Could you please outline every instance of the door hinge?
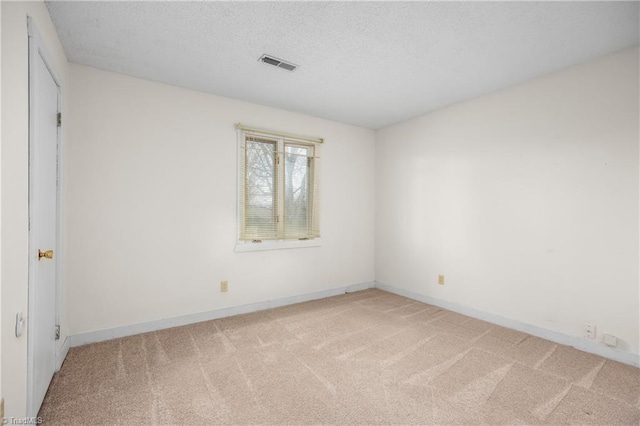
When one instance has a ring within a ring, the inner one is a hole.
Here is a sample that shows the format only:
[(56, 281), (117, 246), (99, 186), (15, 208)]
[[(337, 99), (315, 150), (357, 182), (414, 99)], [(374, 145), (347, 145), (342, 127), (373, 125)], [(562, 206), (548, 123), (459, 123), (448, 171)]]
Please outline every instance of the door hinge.
[(62, 117), (61, 112), (58, 112), (57, 115), (57, 127), (61, 127), (62, 121)]
[(60, 325), (56, 325), (55, 328), (55, 340), (59, 340), (60, 338), (60, 331), (61, 333)]

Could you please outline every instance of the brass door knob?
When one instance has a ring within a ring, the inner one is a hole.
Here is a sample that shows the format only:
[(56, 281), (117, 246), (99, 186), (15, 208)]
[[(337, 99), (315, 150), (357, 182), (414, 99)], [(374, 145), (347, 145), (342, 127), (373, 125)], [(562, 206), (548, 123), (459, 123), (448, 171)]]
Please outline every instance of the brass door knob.
[(38, 260), (40, 260), (43, 258), (52, 259), (54, 254), (53, 250), (47, 250), (44, 252), (43, 252), (40, 250), (38, 250)]

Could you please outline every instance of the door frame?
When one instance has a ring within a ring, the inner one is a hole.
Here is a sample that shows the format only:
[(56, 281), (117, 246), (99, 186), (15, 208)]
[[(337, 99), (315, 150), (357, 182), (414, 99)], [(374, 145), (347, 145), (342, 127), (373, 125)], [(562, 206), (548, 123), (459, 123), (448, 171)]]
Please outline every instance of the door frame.
[[(57, 87), (57, 106), (58, 112), (62, 112), (62, 81), (55, 67), (53, 57), (45, 45), (44, 40), (33, 19), (27, 15), (28, 53), (29, 120), (29, 156), (28, 160), (29, 190), (29, 223), (32, 223), (32, 219), (34, 200), (33, 181), (34, 171), (32, 167), (34, 151), (32, 148), (35, 142), (35, 121), (32, 116), (36, 99), (36, 91), (31, 89), (36, 85), (35, 66), (39, 56), (51, 75)], [(34, 334), (30, 330), (32, 324), (30, 320), (31, 316), (34, 311), (34, 273), (37, 260), (35, 254), (38, 248), (34, 245), (34, 237), (29, 224), (28, 241), (29, 248), (28, 265), (28, 291), (27, 334), (27, 416), (36, 417), (39, 407), (34, 407), (34, 379), (33, 374), (35, 361), (33, 352)], [(55, 231), (56, 241), (54, 249), (56, 254), (53, 259), (56, 267), (54, 308), (56, 324), (60, 325), (60, 316), (61, 296), (60, 292), (62, 256), (61, 232), (62, 228), (62, 205), (61, 201), (62, 187), (62, 127), (58, 126), (56, 132), (57, 145), (56, 150), (57, 155), (56, 164), (57, 181), (56, 188), (56, 227)], [(55, 371), (59, 371), (66, 354), (66, 343), (61, 340), (56, 341), (53, 347), (55, 364)]]

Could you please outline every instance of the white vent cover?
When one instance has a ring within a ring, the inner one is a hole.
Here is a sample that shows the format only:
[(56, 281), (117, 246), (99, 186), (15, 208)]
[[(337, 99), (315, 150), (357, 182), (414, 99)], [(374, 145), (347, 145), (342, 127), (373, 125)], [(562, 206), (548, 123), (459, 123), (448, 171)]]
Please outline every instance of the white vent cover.
[(264, 54), (259, 58), (259, 62), (261, 62), (290, 71), (295, 71), (298, 67), (298, 65), (279, 59), (269, 55)]

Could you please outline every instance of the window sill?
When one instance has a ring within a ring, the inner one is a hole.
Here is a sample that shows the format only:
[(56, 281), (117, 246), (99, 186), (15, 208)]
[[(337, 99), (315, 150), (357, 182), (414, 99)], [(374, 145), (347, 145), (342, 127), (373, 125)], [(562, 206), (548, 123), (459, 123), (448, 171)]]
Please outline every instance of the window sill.
[(315, 239), (307, 240), (294, 240), (264, 241), (260, 243), (244, 242), (237, 242), (235, 248), (235, 252), (243, 252), (269, 250), (290, 249), (300, 248), (319, 247), (321, 246), (321, 240), (318, 238)]

